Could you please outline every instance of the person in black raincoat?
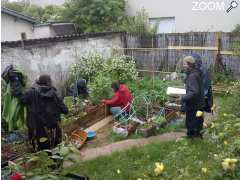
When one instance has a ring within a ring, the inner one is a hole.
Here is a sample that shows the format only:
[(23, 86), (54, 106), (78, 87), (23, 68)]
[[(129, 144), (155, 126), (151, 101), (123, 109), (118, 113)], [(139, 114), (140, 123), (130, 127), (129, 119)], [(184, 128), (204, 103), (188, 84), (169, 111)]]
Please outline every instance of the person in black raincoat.
[(41, 75), (34, 85), (31, 88), (31, 89), (25, 92), (18, 91), (17, 89), (14, 90), (13, 95), (19, 98), (21, 102), (25, 104), (27, 108), (27, 126), (29, 135), (29, 139), (32, 146), (35, 151), (40, 150), (46, 149), (50, 149), (54, 147), (61, 142), (62, 137), (60, 125), (60, 114), (68, 114), (68, 108), (64, 104), (62, 100), (57, 96), (57, 91), (52, 85), (51, 79), (49, 75)]
[(202, 111), (203, 110), (204, 102), (204, 97), (202, 75), (201, 71), (195, 66), (195, 61), (193, 57), (192, 56), (188, 56), (184, 58), (183, 63), (183, 67), (186, 73), (186, 81), (185, 79), (186, 85), (186, 95), (182, 96), (180, 101), (183, 104), (184, 110), (186, 114), (186, 118), (187, 136), (191, 138), (198, 137), (202, 137), (201, 132), (201, 131), (203, 127), (203, 115), (199, 116), (197, 114), (198, 111)]
[(195, 59), (196, 63), (196, 68), (197, 68), (202, 72), (203, 78), (204, 97), (205, 104), (204, 105), (204, 111), (207, 112), (212, 112), (213, 101), (212, 88), (212, 84), (211, 80), (210, 75), (207, 68), (205, 68), (202, 64), (202, 60), (199, 54), (194, 53), (192, 56)]

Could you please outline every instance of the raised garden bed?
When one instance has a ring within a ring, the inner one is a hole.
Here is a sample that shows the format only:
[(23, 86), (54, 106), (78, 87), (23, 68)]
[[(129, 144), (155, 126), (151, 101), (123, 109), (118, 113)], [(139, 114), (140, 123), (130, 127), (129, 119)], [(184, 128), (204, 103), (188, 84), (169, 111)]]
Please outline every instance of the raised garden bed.
[(101, 105), (91, 106), (87, 107), (86, 110), (86, 114), (81, 117), (75, 121), (72, 122), (68, 124), (63, 126), (64, 133), (69, 134), (67, 135), (71, 134), (71, 132), (78, 128), (82, 128), (84, 129), (89, 127), (99, 121), (106, 117), (108, 114), (109, 116), (109, 111), (106, 105), (100, 104)]
[(8, 164), (8, 161), (12, 161), (16, 159), (29, 152), (30, 152), (30, 149), (27, 143), (18, 143), (14, 144), (10, 144), (2, 145), (1, 150), (1, 165), (2, 167)]

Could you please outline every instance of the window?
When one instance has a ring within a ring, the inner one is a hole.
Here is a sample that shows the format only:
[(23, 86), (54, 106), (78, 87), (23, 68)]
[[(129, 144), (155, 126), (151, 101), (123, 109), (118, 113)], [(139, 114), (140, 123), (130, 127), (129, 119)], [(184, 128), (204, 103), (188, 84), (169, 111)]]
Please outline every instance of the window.
[(170, 33), (175, 32), (175, 17), (160, 17), (158, 18), (149, 18), (150, 24), (153, 26), (157, 26), (157, 33)]
[(26, 34), (24, 31), (22, 34), (21, 32), (21, 38), (22, 40), (26, 40), (27, 39)]

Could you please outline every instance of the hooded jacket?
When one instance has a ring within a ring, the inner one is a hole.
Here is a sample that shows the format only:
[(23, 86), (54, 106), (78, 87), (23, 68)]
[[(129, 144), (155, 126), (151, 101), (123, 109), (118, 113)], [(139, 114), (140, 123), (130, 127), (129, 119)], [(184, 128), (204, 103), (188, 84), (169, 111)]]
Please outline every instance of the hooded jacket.
[(27, 107), (27, 127), (33, 129), (40, 127), (54, 128), (60, 120), (60, 114), (62, 113), (67, 114), (68, 110), (66, 106), (65, 106), (63, 102), (57, 95), (56, 89), (53, 87), (36, 84), (31, 89), (24, 93), (20, 95), (20, 99)]
[(203, 87), (202, 74), (200, 70), (196, 69), (192, 69), (187, 72), (186, 83), (186, 95), (183, 96), (181, 102), (182, 100), (182, 104), (184, 104), (185, 108), (186, 111), (197, 110), (202, 110), (204, 106), (204, 92)]
[[(131, 104), (132, 100), (132, 96), (130, 91), (126, 85), (122, 84), (121, 84), (117, 92), (115, 92), (115, 93), (111, 100), (106, 100), (105, 103), (110, 106), (113, 107), (121, 107), (122, 109), (128, 105), (128, 103)], [(126, 110), (128, 112), (130, 107), (129, 105)]]

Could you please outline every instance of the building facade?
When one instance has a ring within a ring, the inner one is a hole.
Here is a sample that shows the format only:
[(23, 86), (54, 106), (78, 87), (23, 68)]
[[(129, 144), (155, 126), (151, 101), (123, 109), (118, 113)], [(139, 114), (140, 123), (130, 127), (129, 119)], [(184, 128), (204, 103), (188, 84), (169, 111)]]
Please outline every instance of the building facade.
[(225, 11), (230, 7), (232, 0), (166, 0), (128, 0), (127, 2), (126, 13), (129, 15), (134, 15), (143, 8), (148, 12), (150, 22), (157, 25), (159, 33), (184, 32), (197, 31), (204, 31), (211, 32), (220, 31), (229, 32), (233, 30), (236, 24), (240, 24), (240, 0), (236, 0), (238, 3), (238, 7), (234, 8), (228, 13)]
[(31, 39), (46, 38), (51, 37), (69, 35), (78, 33), (77, 32), (77, 31), (74, 24), (72, 23), (58, 22), (45, 23), (41, 23), (38, 21), (28, 16), (23, 15), (15, 11), (5, 8), (1, 8), (1, 19), (2, 23), (1, 32), (1, 40), (2, 42), (7, 41), (13, 41)]
[(5, 8), (2, 7), (1, 10), (1, 41), (14, 41), (24, 39), (30, 39), (34, 38), (34, 25), (40, 22), (30, 17), (22, 15), (23, 14), (18, 13), (15, 11)]

